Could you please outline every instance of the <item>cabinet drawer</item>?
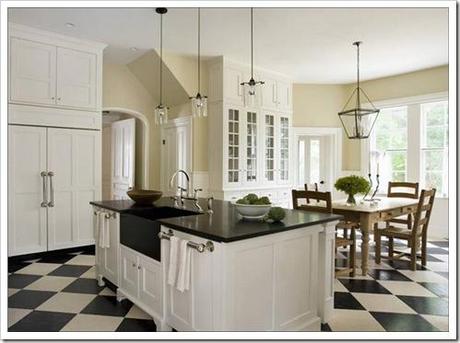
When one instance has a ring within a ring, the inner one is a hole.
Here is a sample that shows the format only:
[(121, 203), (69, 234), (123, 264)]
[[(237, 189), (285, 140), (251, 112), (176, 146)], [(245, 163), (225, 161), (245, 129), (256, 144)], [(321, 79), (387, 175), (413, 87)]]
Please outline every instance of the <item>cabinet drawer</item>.
[(403, 214), (404, 213), (401, 208), (397, 209), (384, 211), (380, 213), (380, 217), (382, 220), (386, 220), (394, 218), (399, 216)]

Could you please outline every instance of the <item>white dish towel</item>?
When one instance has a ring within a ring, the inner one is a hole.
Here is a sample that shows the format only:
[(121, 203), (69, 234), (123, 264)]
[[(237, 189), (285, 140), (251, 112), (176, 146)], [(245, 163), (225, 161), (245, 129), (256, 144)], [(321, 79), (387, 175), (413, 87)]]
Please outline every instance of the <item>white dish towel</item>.
[(191, 250), (188, 246), (188, 240), (181, 240), (179, 247), (179, 268), (176, 288), (181, 292), (183, 292), (190, 289), (190, 285), (191, 259)]
[(102, 211), (98, 211), (96, 217), (97, 221), (96, 226), (98, 230), (98, 236), (97, 238), (99, 247), (102, 248), (110, 248), (110, 239), (109, 224), (107, 216), (107, 213), (106, 213)]
[(177, 271), (177, 267), (179, 248), (179, 244), (181, 240), (178, 237), (172, 236), (170, 238), (170, 250), (169, 259), (168, 276), (167, 281), (169, 285), (174, 287), (176, 280)]

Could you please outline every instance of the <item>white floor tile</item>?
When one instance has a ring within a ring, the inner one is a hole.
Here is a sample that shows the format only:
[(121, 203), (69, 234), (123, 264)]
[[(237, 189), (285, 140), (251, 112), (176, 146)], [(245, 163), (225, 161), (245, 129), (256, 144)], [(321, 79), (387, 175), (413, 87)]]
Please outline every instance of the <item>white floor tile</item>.
[(21, 274), (43, 275), (45, 275), (51, 272), (61, 266), (61, 264), (47, 263), (33, 263), (17, 271), (16, 273)]
[(383, 327), (374, 318), (369, 312), (360, 310), (353, 310), (335, 309), (331, 318), (328, 323), (332, 331), (385, 331)]
[(124, 317), (106, 316), (83, 314), (78, 314), (68, 323), (64, 327), (61, 331), (108, 331), (113, 332), (120, 324)]
[(334, 292), (349, 292), (345, 286), (336, 278), (334, 280)]
[(396, 295), (419, 296), (430, 297), (437, 297), (435, 295), (422, 286), (414, 282), (406, 281), (394, 281), (378, 280), (378, 284), (379, 283), (393, 294)]
[(449, 260), (449, 255), (447, 254), (432, 254), (430, 255), (436, 258), (445, 262), (448, 262)]
[(107, 287), (106, 287), (98, 294), (101, 295), (112, 296), (116, 296), (116, 295), (112, 290)]
[(404, 270), (399, 270), (399, 272), (414, 281), (419, 282), (427, 282), (444, 283), (448, 283), (448, 279), (447, 279), (436, 273), (432, 271), (422, 271), (416, 270), (418, 271)]
[(18, 292), (19, 291), (21, 290), (19, 289), (8, 288), (8, 297)]
[(83, 265), (94, 266), (95, 264), (95, 256), (93, 255), (78, 255), (66, 262), (65, 264), (76, 265)]
[(424, 315), (421, 315), (421, 316), (441, 331), (449, 331), (449, 318), (446, 316), (425, 315)]
[(132, 307), (125, 317), (128, 318), (143, 319), (147, 319), (151, 320), (153, 318), (138, 307), (139, 306), (133, 305)]
[(449, 268), (448, 263), (444, 262), (431, 262), (427, 261), (427, 265), (426, 267), (431, 270), (439, 272), (447, 272), (449, 271), (448, 266)]
[(96, 269), (94, 266), (92, 267), (86, 272), (79, 277), (81, 278), (86, 278), (95, 279), (96, 277)]
[(13, 325), (20, 320), (30, 313), (32, 312), (32, 310), (26, 309), (8, 308), (8, 327), (12, 326)]
[(97, 296), (93, 294), (65, 293), (61, 292), (53, 296), (37, 308), (37, 310), (59, 312), (75, 313), (79, 313), (85, 307)]
[(65, 288), (77, 278), (69, 277), (47, 276), (43, 276), (43, 277), (25, 287), (25, 289), (35, 290), (48, 291), (53, 291), (58, 292)]
[(394, 295), (384, 294), (358, 293), (352, 293), (353, 295), (364, 307), (367, 311), (383, 312), (406, 313), (414, 314), (417, 313)]

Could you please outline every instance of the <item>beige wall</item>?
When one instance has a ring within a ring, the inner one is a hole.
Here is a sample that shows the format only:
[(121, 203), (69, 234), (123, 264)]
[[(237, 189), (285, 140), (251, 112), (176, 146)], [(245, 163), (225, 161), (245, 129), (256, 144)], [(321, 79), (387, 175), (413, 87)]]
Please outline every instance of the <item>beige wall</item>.
[[(337, 114), (343, 107), (356, 84), (336, 85), (293, 84), (293, 126), (329, 127), (342, 127)], [(361, 86), (366, 92), (372, 101), (378, 101), (396, 98), (401, 98), (446, 91), (448, 90), (448, 65), (404, 74), (362, 82)], [(360, 142), (344, 137), (342, 170), (359, 170), (361, 161)]]
[[(133, 110), (141, 113), (146, 116), (150, 123), (150, 140), (149, 144), (150, 152), (150, 176), (149, 178), (150, 188), (157, 190), (160, 186), (160, 131), (158, 127), (154, 125), (153, 112), (156, 102), (133, 74), (129, 70), (126, 65), (104, 63), (103, 68), (103, 108), (111, 108), (115, 107)], [(137, 151), (143, 147), (136, 147)]]

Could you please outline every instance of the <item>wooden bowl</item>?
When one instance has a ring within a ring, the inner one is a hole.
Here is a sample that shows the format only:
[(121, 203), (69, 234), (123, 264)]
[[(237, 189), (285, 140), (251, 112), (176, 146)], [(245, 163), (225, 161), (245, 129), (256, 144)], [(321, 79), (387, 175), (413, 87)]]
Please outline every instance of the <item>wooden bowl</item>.
[(163, 193), (161, 191), (149, 190), (137, 189), (134, 189), (127, 191), (127, 194), (136, 204), (145, 205), (153, 204), (156, 201), (161, 198)]

